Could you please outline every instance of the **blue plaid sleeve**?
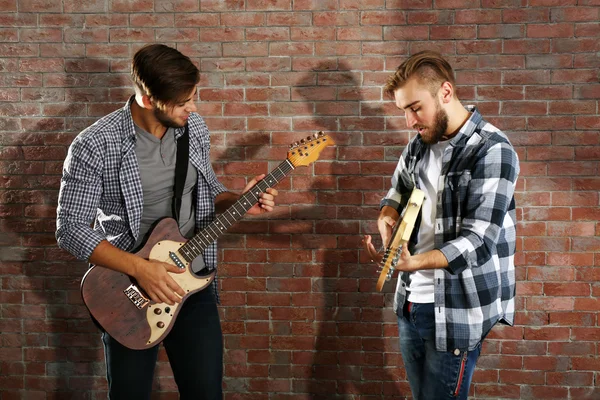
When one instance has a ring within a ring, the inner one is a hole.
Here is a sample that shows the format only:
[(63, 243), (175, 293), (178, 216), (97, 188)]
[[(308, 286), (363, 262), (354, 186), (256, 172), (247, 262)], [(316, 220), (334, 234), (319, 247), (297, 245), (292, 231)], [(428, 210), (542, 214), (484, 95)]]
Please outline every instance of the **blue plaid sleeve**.
[(211, 199), (207, 198), (206, 201), (200, 204), (201, 209), (207, 206), (209, 201), (214, 201), (214, 198), (219, 194), (227, 191), (227, 189), (218, 179), (211, 164), (210, 153), (210, 133), (203, 119), (200, 115), (193, 113), (189, 120), (191, 138), (194, 138), (197, 142), (197, 147), (202, 154), (190, 154), (191, 157), (198, 156), (197, 160), (201, 163), (201, 170), (210, 188)]
[(446, 269), (453, 274), (459, 274), (467, 268), (472, 268), (486, 263), (494, 255), (499, 235), (505, 223), (505, 218), (513, 198), (518, 172), (518, 162), (516, 153), (507, 141), (496, 141), (490, 140), (491, 146), (484, 150), (471, 169), (464, 172), (460, 178), (459, 187), (467, 187), (466, 200), (464, 205), (459, 205), (463, 212), (461, 234), (453, 240), (446, 242), (439, 248), (448, 260), (449, 265)]
[(389, 206), (394, 208), (401, 214), (415, 185), (413, 181), (410, 173), (407, 167), (407, 162), (415, 161), (415, 158), (412, 154), (413, 149), (409, 144), (403, 151), (392, 177), (391, 186), (386, 195), (380, 202), (380, 209), (385, 206)]
[(58, 199), (56, 239), (60, 247), (68, 251), (81, 260), (88, 260), (93, 251), (102, 240), (106, 239), (101, 232), (93, 230), (91, 225), (96, 215), (102, 191), (102, 177), (103, 163), (101, 153), (91, 145), (91, 141), (78, 137), (74, 141), (70, 147), (63, 166), (63, 172)]

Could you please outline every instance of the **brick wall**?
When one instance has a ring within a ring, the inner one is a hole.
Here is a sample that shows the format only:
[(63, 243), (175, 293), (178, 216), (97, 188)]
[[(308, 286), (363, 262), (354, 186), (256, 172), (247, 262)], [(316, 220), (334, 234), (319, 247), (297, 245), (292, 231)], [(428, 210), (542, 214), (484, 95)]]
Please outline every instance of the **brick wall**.
[[(212, 132), (214, 167), (228, 188), (240, 190), (248, 177), (278, 165), (286, 157), (287, 145), (322, 129), (332, 135), (338, 146), (324, 150), (318, 162), (296, 171), (280, 185), (279, 208), (268, 218), (242, 221), (220, 243), (223, 330), (225, 337), (226, 399), (404, 399), (409, 393), (398, 347), (390, 284), (383, 295), (375, 291), (375, 273), (360, 251), (360, 234), (374, 232), (377, 207), (401, 151), (412, 134), (380, 90), (386, 78), (407, 55), (423, 49), (436, 49), (447, 55), (456, 69), (460, 97), (468, 104), (476, 104), (490, 121), (506, 131), (520, 155), (522, 171), (518, 184), (517, 327), (496, 327), (485, 344), (471, 391), (475, 398), (571, 399), (600, 398), (600, 246), (599, 201), (600, 119), (599, 104), (600, 1), (587, 0), (0, 0), (0, 391), (0, 399), (106, 399), (103, 359), (99, 336), (82, 306), (78, 286), (86, 267), (56, 247), (54, 236), (56, 200), (62, 164), (68, 144), (80, 130), (122, 105), (129, 95), (128, 65), (134, 52), (145, 43), (161, 42), (175, 46), (197, 62), (202, 72), (198, 106)], [(156, 379), (157, 399), (175, 399), (175, 387), (165, 354), (161, 353)]]

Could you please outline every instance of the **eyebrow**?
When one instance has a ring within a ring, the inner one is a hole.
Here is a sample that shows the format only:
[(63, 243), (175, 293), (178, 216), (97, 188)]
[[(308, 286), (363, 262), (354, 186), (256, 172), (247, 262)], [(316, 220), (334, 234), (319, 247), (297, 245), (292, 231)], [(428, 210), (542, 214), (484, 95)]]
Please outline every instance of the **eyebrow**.
[(419, 103), (420, 100), (416, 100), (402, 108), (404, 110), (411, 107), (417, 103)]
[(182, 103), (186, 103), (195, 98), (195, 97), (197, 93), (197, 88), (196, 88), (193, 93), (189, 98), (182, 101), (180, 102)]

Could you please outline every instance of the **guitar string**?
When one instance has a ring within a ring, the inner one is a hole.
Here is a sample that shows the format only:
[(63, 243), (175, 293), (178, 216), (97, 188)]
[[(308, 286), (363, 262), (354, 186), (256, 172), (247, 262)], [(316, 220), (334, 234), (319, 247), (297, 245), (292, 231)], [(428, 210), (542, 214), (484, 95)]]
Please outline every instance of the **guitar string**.
[[(287, 159), (260, 181), (250, 190), (240, 197), (240, 199), (226, 210), (210, 224), (179, 249), (180, 253), (189, 263), (203, 252), (202, 251), (212, 243), (232, 225), (236, 222), (258, 201), (258, 197), (260, 193), (264, 193), (268, 188), (273, 186), (281, 181), (288, 174), (294, 169), (290, 161)], [(233, 209), (236, 213), (231, 213)], [(259, 189), (258, 193), (255, 189)]]

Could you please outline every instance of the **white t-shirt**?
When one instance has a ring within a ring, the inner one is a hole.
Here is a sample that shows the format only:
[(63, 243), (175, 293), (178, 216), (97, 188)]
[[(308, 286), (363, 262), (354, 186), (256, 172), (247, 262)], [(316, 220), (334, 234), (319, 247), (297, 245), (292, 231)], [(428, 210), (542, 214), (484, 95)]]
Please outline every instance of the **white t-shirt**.
[[(421, 221), (418, 234), (417, 243), (414, 250), (415, 254), (423, 253), (434, 249), (435, 225), (437, 201), (437, 197), (443, 189), (443, 181), (441, 177), (442, 160), (444, 151), (449, 144), (449, 141), (444, 141), (430, 146), (420, 163), (418, 176), (419, 186), (425, 193), (424, 199), (421, 210)], [(410, 280), (407, 288), (408, 296), (408, 301), (415, 303), (434, 303), (434, 269), (415, 271), (410, 274)]]

